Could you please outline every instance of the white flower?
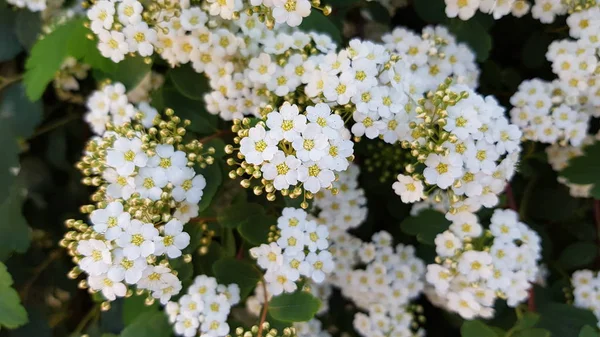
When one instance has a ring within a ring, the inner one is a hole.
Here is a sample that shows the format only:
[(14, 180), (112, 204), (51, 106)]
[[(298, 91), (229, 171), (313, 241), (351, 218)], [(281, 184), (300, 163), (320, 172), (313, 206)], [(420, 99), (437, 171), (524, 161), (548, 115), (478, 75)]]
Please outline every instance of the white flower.
[(176, 319), (175, 326), (174, 324), (175, 331), (178, 335), (182, 335), (186, 337), (191, 337), (196, 336), (200, 324), (198, 318), (190, 315), (178, 315)]
[(305, 232), (297, 228), (288, 228), (281, 231), (280, 237), (277, 241), (277, 245), (282, 249), (285, 255), (294, 255), (304, 250), (305, 244)]
[(206, 179), (200, 174), (196, 175), (194, 169), (187, 167), (176, 170), (176, 173), (173, 173), (171, 182), (174, 187), (171, 193), (174, 200), (179, 202), (186, 201), (189, 203), (196, 204), (200, 201), (203, 195), (203, 191), (206, 186)]
[(455, 255), (456, 251), (462, 249), (462, 241), (455, 235), (449, 231), (445, 231), (442, 233), (437, 235), (435, 239), (436, 251), (437, 254), (442, 257), (451, 257)]
[(311, 9), (311, 3), (307, 0), (274, 0), (273, 2), (275, 6), (272, 13), (277, 23), (287, 23), (289, 26), (294, 27), (298, 26), (302, 21), (303, 17), (307, 17), (310, 13)]
[(265, 161), (271, 160), (277, 151), (277, 141), (271, 136), (271, 132), (267, 133), (262, 125), (258, 124), (250, 129), (248, 133), (248, 137), (243, 138), (240, 143), (240, 152), (244, 155), (247, 162), (256, 165), (260, 165)]
[(306, 162), (301, 165), (298, 169), (298, 180), (303, 182), (304, 188), (308, 191), (312, 193), (317, 193), (320, 189), (329, 187), (335, 179), (335, 175), (330, 169), (326, 168), (324, 164), (320, 162)]
[(319, 103), (314, 106), (308, 106), (306, 109), (308, 122), (315, 123), (321, 127), (322, 133), (326, 135), (328, 139), (335, 140), (339, 138), (339, 130), (343, 128), (344, 124), (342, 118), (338, 115), (332, 113), (330, 108), (327, 104)]
[(296, 228), (304, 232), (305, 228), (307, 219), (307, 213), (302, 209), (290, 207), (287, 207), (282, 210), (282, 214), (277, 220), (277, 227), (282, 230), (289, 228)]
[(276, 296), (284, 292), (290, 293), (296, 291), (297, 287), (296, 283), (291, 280), (288, 275), (290, 272), (288, 267), (283, 267), (276, 270), (270, 270), (266, 273), (264, 277), (267, 284), (267, 289), (270, 295)]
[(128, 212), (124, 212), (122, 203), (116, 201), (108, 204), (106, 208), (93, 211), (90, 216), (90, 219), (94, 225), (93, 227), (94, 231), (103, 234), (107, 240), (113, 240), (119, 237), (122, 232), (122, 228), (128, 227), (131, 216)]
[(268, 114), (266, 123), (269, 128), (271, 137), (278, 141), (283, 139), (292, 142), (300, 137), (301, 132), (305, 131), (307, 119), (305, 115), (299, 113), (298, 105), (291, 105), (287, 101), (280, 107), (279, 112), (275, 111)]
[(225, 321), (230, 310), (231, 306), (230, 306), (226, 296), (222, 294), (215, 294), (217, 293), (206, 296), (204, 300), (205, 302), (205, 308), (204, 313), (207, 320), (214, 319), (220, 321)]
[(123, 233), (116, 241), (117, 245), (123, 249), (124, 254), (128, 259), (133, 260), (139, 257), (147, 257), (155, 253), (155, 246), (154, 241), (159, 234), (158, 230), (150, 223), (144, 223), (135, 219), (130, 222), (129, 226), (125, 227)]
[(118, 16), (120, 23), (125, 24), (135, 24), (139, 23), (142, 19), (141, 15), (143, 10), (143, 6), (139, 1), (135, 0), (124, 0), (117, 5), (118, 12)]
[(475, 13), (479, 6), (480, 0), (445, 0), (446, 6), (445, 11), (447, 16), (451, 18), (458, 17), (462, 20), (467, 20), (471, 18)]
[(172, 145), (166, 144), (160, 144), (156, 146), (156, 155), (150, 158), (147, 163), (148, 167), (157, 168), (163, 170), (166, 175), (172, 180), (172, 176), (175, 169), (180, 168), (185, 168), (188, 162), (187, 157), (185, 152), (181, 151), (176, 151)]
[(110, 30), (114, 21), (115, 8), (113, 1), (102, 0), (95, 3), (87, 12), (87, 16), (91, 22), (90, 26), (92, 31), (97, 34), (103, 31)]
[(307, 221), (305, 225), (305, 230), (306, 234), (304, 242), (306, 246), (310, 252), (314, 252), (318, 250), (324, 250), (329, 247), (329, 243), (327, 239), (329, 235), (328, 231), (327, 226), (323, 225), (319, 225), (314, 221)]
[(140, 169), (139, 174), (135, 176), (134, 180), (136, 187), (136, 192), (138, 192), (142, 198), (148, 198), (155, 201), (160, 199), (163, 191), (162, 188), (166, 186), (168, 182), (165, 172), (160, 169), (154, 168), (149, 168), (145, 167)]
[(125, 36), (123, 33), (116, 31), (107, 31), (103, 30), (98, 33), (99, 42), (98, 43), (98, 48), (103, 56), (109, 58), (114, 62), (117, 63), (123, 60), (125, 56), (129, 51), (129, 46), (125, 40)]
[(329, 144), (326, 136), (321, 131), (321, 127), (311, 123), (304, 130), (301, 137), (297, 137), (292, 143), (293, 148), (296, 150), (296, 156), (301, 160), (305, 162), (308, 161), (318, 161), (325, 155)]
[(403, 203), (411, 203), (419, 201), (424, 197), (424, 187), (422, 181), (418, 180), (406, 175), (399, 174), (397, 177), (397, 181), (392, 184), (395, 193), (400, 196)]
[(310, 278), (317, 283), (322, 283), (325, 279), (325, 275), (333, 271), (334, 265), (331, 253), (325, 250), (318, 253), (311, 252), (306, 256), (306, 260), (310, 265), (311, 267)]
[(178, 219), (172, 219), (165, 225), (164, 232), (164, 236), (158, 236), (154, 238), (155, 248), (155, 255), (165, 254), (172, 259), (181, 256), (181, 251), (188, 246), (190, 242), (190, 238), (189, 234), (183, 231), (183, 225)]
[(192, 7), (190, 8), (182, 9), (181, 14), (179, 17), (180, 19), (182, 28), (188, 31), (195, 31), (204, 27), (208, 19), (206, 14), (201, 8), (197, 7)]
[(80, 268), (92, 276), (98, 276), (107, 272), (112, 262), (112, 257), (108, 245), (103, 241), (91, 239), (92, 240), (82, 240), (77, 243), (77, 252), (85, 257), (79, 262)]
[(134, 171), (136, 166), (139, 167), (145, 167), (147, 163), (148, 158), (142, 147), (142, 141), (138, 138), (128, 139), (124, 137), (118, 137), (115, 141), (112, 148), (108, 148), (106, 162), (108, 166), (115, 168), (118, 174), (125, 176), (131, 175)]
[(249, 69), (248, 76), (251, 81), (264, 84), (268, 83), (270, 79), (274, 74), (276, 70), (276, 64), (271, 61), (271, 57), (265, 53), (261, 53), (259, 56), (251, 59), (248, 65)]
[(173, 284), (180, 283), (176, 276), (174, 275), (168, 267), (160, 265), (156, 266), (150, 266), (144, 270), (142, 277), (138, 283), (138, 287), (142, 289), (147, 289), (152, 291), (156, 291), (164, 288)]
[(193, 218), (197, 216), (199, 211), (199, 207), (197, 203), (181, 202), (179, 206), (173, 215), (174, 218), (179, 219), (182, 223), (186, 223), (188, 222)]
[(216, 319), (208, 319), (202, 323), (201, 328), (203, 332), (202, 336), (211, 337), (218, 337), (225, 336), (229, 333), (230, 329), (229, 325), (224, 320)]
[(462, 275), (464, 275), (469, 282), (474, 282), (480, 279), (488, 279), (492, 274), (492, 267), (491, 269), (492, 258), (490, 254), (486, 252), (472, 251), (467, 251), (462, 254), (458, 263), (458, 269)]
[(476, 315), (481, 309), (481, 305), (477, 301), (473, 294), (466, 291), (461, 291), (457, 293), (453, 292), (448, 294), (448, 307), (452, 310), (456, 312), (465, 319), (473, 319)]
[(129, 52), (138, 52), (142, 56), (152, 56), (154, 49), (154, 45), (157, 41), (157, 35), (156, 31), (152, 28), (148, 27), (147, 23), (142, 21), (136, 24), (128, 25), (123, 29), (123, 33), (125, 34), (127, 42), (129, 46)]
[(262, 244), (258, 247), (251, 248), (249, 252), (253, 258), (257, 259), (257, 263), (261, 268), (269, 270), (273, 269), (277, 269), (282, 266), (283, 262), (283, 256), (281, 251), (281, 247), (276, 243), (273, 242), (268, 245)]
[(449, 187), (454, 183), (455, 179), (462, 177), (462, 160), (459, 155), (451, 153), (449, 156), (443, 156), (436, 154), (430, 154), (427, 158), (425, 162), (426, 167), (423, 174), (428, 184), (437, 184), (440, 188), (445, 189)]
[(88, 279), (88, 283), (91, 289), (101, 291), (102, 294), (107, 300), (112, 301), (116, 300), (117, 297), (123, 297), (126, 295), (127, 289), (123, 283), (119, 282), (112, 281), (108, 276), (104, 275), (98, 276), (90, 276)]
[(114, 249), (114, 261), (107, 274), (110, 279), (116, 282), (124, 281), (128, 284), (136, 284), (141, 279), (143, 272), (148, 267), (146, 259), (142, 257), (131, 260), (125, 257), (122, 249)]
[(287, 157), (283, 151), (278, 151), (269, 162), (260, 167), (263, 173), (263, 177), (268, 180), (273, 181), (273, 186), (278, 190), (286, 189), (297, 184), (298, 180), (297, 181), (298, 174), (297, 170), (301, 163), (294, 155), (287, 155)]

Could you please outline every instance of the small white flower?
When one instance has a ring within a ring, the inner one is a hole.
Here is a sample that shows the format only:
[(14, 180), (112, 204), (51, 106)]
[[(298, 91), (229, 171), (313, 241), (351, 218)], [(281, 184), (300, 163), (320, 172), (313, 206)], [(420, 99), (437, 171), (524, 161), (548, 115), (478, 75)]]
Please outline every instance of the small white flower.
[(123, 297), (126, 295), (127, 289), (123, 283), (119, 282), (112, 281), (109, 277), (104, 274), (99, 276), (90, 276), (88, 279), (88, 283), (91, 289), (101, 291), (102, 294), (107, 300), (112, 301), (116, 300), (117, 297)]
[(183, 225), (178, 219), (172, 219), (165, 225), (164, 232), (164, 236), (158, 236), (154, 238), (155, 248), (155, 254), (158, 255), (165, 254), (172, 259), (181, 256), (181, 251), (188, 246), (190, 242), (190, 238), (189, 234), (183, 231)]
[(415, 179), (409, 176), (399, 174), (397, 177), (397, 181), (392, 184), (395, 193), (400, 196), (403, 203), (411, 203), (419, 201), (424, 198), (424, 187), (422, 181)]
[(318, 253), (311, 252), (307, 255), (306, 260), (311, 266), (312, 270), (310, 274), (311, 279), (317, 283), (322, 283), (325, 279), (325, 275), (333, 271), (334, 265), (331, 253), (325, 250)]
[(113, 240), (119, 237), (122, 232), (122, 228), (126, 228), (129, 224), (131, 216), (128, 212), (123, 212), (123, 203), (115, 201), (108, 204), (106, 208), (93, 211), (90, 216), (90, 219), (94, 225), (93, 227), (96, 232), (103, 234), (107, 240)]
[(148, 160), (146, 153), (142, 149), (142, 141), (138, 138), (128, 139), (124, 137), (120, 137), (114, 141), (113, 147), (108, 149), (106, 162), (108, 166), (115, 168), (120, 175), (128, 176), (132, 174), (136, 167), (145, 167)]
[(263, 173), (263, 177), (268, 180), (273, 181), (273, 186), (278, 190), (286, 189), (297, 184), (298, 180), (297, 181), (298, 174), (297, 170), (301, 163), (294, 155), (287, 155), (287, 157), (283, 151), (278, 151), (269, 162), (260, 167)]
[(275, 5), (273, 9), (273, 16), (277, 23), (287, 23), (289, 26), (294, 27), (299, 26), (303, 18), (310, 15), (311, 9), (311, 3), (307, 0), (274, 0), (273, 3)]
[(143, 272), (147, 267), (147, 263), (146, 259), (142, 257), (131, 260), (125, 257), (122, 249), (114, 249), (114, 260), (113, 264), (109, 269), (107, 274), (110, 279), (116, 282), (120, 282), (124, 280), (128, 284), (136, 284), (141, 279)]
[(141, 256), (142, 257), (147, 257), (155, 253), (155, 246), (154, 241), (159, 234), (158, 230), (150, 223), (145, 223), (134, 219), (130, 223), (124, 230), (123, 234), (116, 240), (117, 245), (122, 248), (125, 256), (130, 260), (134, 260)]
[(268, 114), (266, 123), (270, 130), (269, 134), (276, 140), (278, 141), (283, 139), (292, 142), (300, 137), (301, 132), (305, 131), (307, 119), (305, 115), (299, 113), (298, 105), (291, 105), (287, 101), (280, 107), (279, 111), (274, 111)]
[(148, 198), (155, 201), (160, 199), (163, 191), (162, 188), (166, 186), (168, 182), (167, 176), (163, 170), (156, 168), (150, 168), (146, 167), (140, 169), (139, 173), (134, 179), (136, 187), (136, 192), (138, 192), (142, 198)]
[(79, 263), (80, 268), (92, 276), (98, 276), (107, 272), (112, 262), (112, 257), (108, 245), (103, 241), (91, 239), (92, 240), (82, 240), (77, 243), (77, 252), (84, 256)]
[(260, 165), (265, 161), (271, 160), (277, 151), (277, 141), (271, 136), (271, 132), (267, 133), (263, 126), (259, 124), (249, 130), (248, 137), (243, 138), (240, 143), (240, 152), (244, 155), (247, 162), (256, 165)]

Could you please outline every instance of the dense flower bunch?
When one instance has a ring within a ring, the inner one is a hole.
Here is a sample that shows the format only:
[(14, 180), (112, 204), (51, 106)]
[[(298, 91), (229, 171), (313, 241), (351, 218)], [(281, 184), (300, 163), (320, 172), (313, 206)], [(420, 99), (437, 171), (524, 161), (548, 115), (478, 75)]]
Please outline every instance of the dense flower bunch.
[(413, 314), (409, 308), (410, 301), (418, 297), (423, 289), (422, 279), (425, 268), (423, 262), (414, 255), (414, 247), (400, 244), (394, 248), (391, 235), (387, 232), (381, 231), (374, 234), (371, 242), (364, 242), (346, 233), (347, 239), (336, 241), (336, 249), (340, 251), (346, 251), (350, 254), (341, 254), (342, 258), (336, 258), (336, 271), (337, 277), (332, 279), (334, 285), (340, 288), (343, 295), (354, 302), (356, 306), (368, 314), (356, 313), (354, 321), (354, 326), (359, 333), (364, 336), (413, 335)]
[(159, 73), (152, 71), (148, 72), (134, 89), (127, 92), (127, 97), (130, 103), (139, 104), (143, 102), (150, 102), (150, 93), (154, 90), (159, 89), (163, 85), (164, 81), (164, 77)]
[(431, 288), (426, 292), (433, 303), (458, 314), (467, 320), (477, 317), (490, 318), (494, 316), (494, 304), (497, 298), (506, 299), (508, 306), (515, 307), (527, 298), (530, 282), (534, 282), (538, 273), (538, 262), (541, 257), (541, 241), (539, 235), (524, 224), (518, 221), (518, 214), (511, 210), (495, 210), (491, 218), (489, 229), (484, 229), (475, 215), (466, 213), (460, 221), (454, 221), (448, 230), (436, 236), (435, 241), (437, 257), (435, 263), (427, 266), (426, 279)]
[(329, 233), (325, 225), (319, 225), (316, 221), (308, 219), (308, 214), (302, 209), (288, 207), (283, 209), (282, 214), (277, 221), (278, 237), (276, 241), (250, 249), (251, 256), (256, 259), (259, 266), (267, 271), (264, 277), (269, 294), (278, 295), (284, 292), (293, 293), (297, 288), (296, 282), (303, 276), (317, 283), (322, 283), (325, 279), (326, 275), (332, 272), (334, 266), (331, 253), (327, 249), (329, 245)]
[(512, 121), (522, 129), (524, 138), (550, 144), (558, 142), (564, 145), (568, 142), (572, 145), (578, 146), (587, 134), (588, 123), (590, 118), (590, 114), (579, 109), (577, 100), (573, 101), (566, 96), (566, 92), (561, 89), (562, 82), (558, 81), (548, 82), (537, 79), (521, 82), (517, 92), (511, 98), (511, 103), (514, 107), (510, 111)]
[(240, 300), (240, 290), (237, 284), (224, 285), (218, 284), (215, 278), (204, 275), (200, 275), (195, 278), (193, 283), (189, 287), (187, 293), (179, 298), (178, 302), (168, 302), (165, 309), (169, 319), (170, 323), (174, 325), (174, 330), (177, 335), (187, 337), (200, 336), (223, 337), (227, 336), (230, 332), (230, 328), (227, 320), (232, 306), (236, 305)]
[[(549, 163), (556, 172), (559, 172), (568, 167), (570, 159), (583, 155), (583, 149), (594, 142), (594, 137), (588, 136), (582, 142), (579, 146), (561, 146), (558, 144), (552, 144), (545, 149)], [(590, 192), (594, 184), (588, 184), (584, 185), (571, 183), (564, 177), (559, 176), (557, 179), (561, 183), (569, 187), (569, 191), (572, 197), (585, 198), (590, 197)], [(595, 138), (598, 139), (598, 134)]]
[[(300, 337), (331, 337), (331, 334), (322, 328), (322, 323), (318, 318), (314, 318), (306, 322), (297, 322), (293, 323), (293, 327), (297, 336)], [(265, 303), (265, 299), (270, 301), (273, 295), (269, 293), (265, 294), (263, 284), (259, 282), (253, 295), (249, 297), (246, 302), (246, 307), (251, 315), (259, 317), (261, 313), (261, 309)], [(308, 283), (304, 288), (306, 292), (310, 287), (310, 292), (317, 297), (321, 299), (321, 306), (317, 314), (318, 315), (322, 314), (328, 311), (327, 301), (332, 290), (327, 286)]]
[(433, 194), (437, 200), (441, 200), (440, 191), (447, 193), (451, 204), (449, 211), (453, 214), (460, 211), (474, 212), (482, 206), (490, 208), (498, 204), (498, 195), (503, 191), (506, 181), (512, 177), (520, 150), (520, 132), (517, 126), (510, 124), (505, 117), (503, 108), (490, 96), (484, 98), (464, 85), (452, 85), (448, 80), (438, 87), (437, 91), (428, 93), (426, 98), (420, 99), (415, 111), (417, 115), (416, 121), (411, 122), (411, 138), (402, 142), (402, 147), (411, 151), (412, 160), (405, 165), (405, 173), (398, 174), (398, 181), (392, 185), (395, 191), (405, 203), (415, 202)]
[(19, 8), (26, 8), (31, 11), (34, 12), (44, 11), (46, 9), (47, 5), (47, 0), (7, 0), (7, 3), (11, 5), (15, 6)]
[(75, 58), (71, 57), (67, 57), (63, 62), (60, 68), (60, 71), (55, 75), (54, 82), (54, 87), (58, 89), (64, 91), (78, 91), (80, 87), (79, 85), (79, 81), (85, 79), (88, 75), (89, 65), (77, 62)]
[(452, 18), (458, 17), (462, 20), (467, 20), (474, 16), (477, 10), (490, 14), (497, 20), (506, 15), (511, 14), (516, 17), (521, 17), (527, 14), (531, 10), (532, 17), (539, 20), (543, 23), (553, 23), (556, 17), (567, 13), (568, 9), (567, 3), (577, 1), (549, 0), (534, 0), (533, 5), (527, 0), (504, 0), (500, 1), (492, 0), (445, 0), (446, 6), (445, 11), (447, 16)]
[[(106, 133), (106, 125), (110, 123), (117, 126), (123, 125), (134, 120), (136, 116), (141, 117), (137, 120), (143, 127), (148, 128), (152, 127), (154, 123), (154, 119), (158, 116), (158, 111), (145, 101), (140, 102), (137, 106), (131, 103), (125, 87), (122, 83), (105, 84), (100, 90), (94, 91), (88, 99), (86, 104), (88, 111), (84, 117), (84, 119), (90, 126), (93, 132), (100, 136)], [(138, 92), (134, 97), (140, 95)]]
[(576, 307), (591, 310), (599, 320), (598, 325), (600, 328), (600, 306), (598, 300), (598, 296), (600, 296), (600, 278), (597, 272), (590, 270), (584, 269), (573, 272), (571, 279), (571, 283), (573, 287), (573, 303)]
[[(147, 129), (142, 125), (143, 117), (139, 112), (130, 122), (121, 125), (107, 124), (107, 130), (101, 138), (91, 140), (87, 145), (85, 155), (77, 165), (85, 177), (82, 183), (98, 187), (92, 198), (95, 204), (81, 207), (82, 212), (90, 214), (91, 227), (82, 221), (68, 220), (66, 225), (74, 230), (66, 234), (62, 244), (68, 248), (78, 266), (72, 271), (71, 276), (76, 277), (83, 271), (89, 275), (86, 283), (92, 291), (100, 291), (109, 302), (127, 294), (127, 286), (136, 286), (138, 290), (145, 290), (164, 304), (181, 290), (181, 283), (169, 265), (169, 259), (182, 258), (182, 251), (190, 244), (190, 237), (183, 229), (184, 224), (198, 213), (198, 203), (202, 197), (206, 182), (202, 174), (197, 174), (192, 166), (199, 164), (204, 166), (214, 159), (203, 152), (214, 153), (214, 149), (205, 150), (199, 142), (194, 140), (184, 145), (185, 126), (189, 125), (189, 121), (182, 122), (171, 110), (167, 110), (168, 121), (155, 117), (153, 126)], [(184, 255), (183, 262), (189, 262), (189, 256)]]

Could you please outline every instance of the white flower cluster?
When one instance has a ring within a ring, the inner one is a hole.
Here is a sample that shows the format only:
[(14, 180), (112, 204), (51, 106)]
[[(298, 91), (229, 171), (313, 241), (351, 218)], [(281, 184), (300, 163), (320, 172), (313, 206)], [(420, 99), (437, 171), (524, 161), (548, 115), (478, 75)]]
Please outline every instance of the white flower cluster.
[(308, 214), (302, 209), (288, 207), (283, 209), (282, 214), (277, 221), (277, 227), (280, 231), (279, 239), (275, 242), (250, 249), (251, 256), (256, 259), (259, 266), (266, 270), (264, 278), (266, 282), (268, 293), (275, 296), (285, 292), (293, 292), (298, 288), (296, 283), (302, 275), (318, 283), (322, 283), (328, 274), (332, 272), (334, 265), (331, 253), (327, 250), (329, 246), (329, 233), (325, 225), (319, 225), (316, 221), (308, 219)]
[[(181, 120), (168, 110), (169, 122), (156, 118), (154, 127), (147, 129), (139, 123), (142, 116), (137, 114), (132, 121), (120, 126), (109, 124), (103, 136), (90, 141), (86, 148), (86, 154), (77, 165), (84, 175), (83, 183), (98, 187), (92, 198), (97, 205), (82, 206), (82, 213), (90, 212), (91, 227), (81, 221), (69, 220), (66, 225), (76, 230), (66, 234), (63, 243), (68, 249), (78, 266), (73, 272), (75, 277), (83, 271), (88, 274), (87, 284), (92, 291), (100, 291), (109, 302), (126, 295), (128, 286), (136, 286), (138, 290), (147, 290), (150, 295), (164, 303), (181, 290), (182, 284), (169, 265), (169, 259), (181, 258), (182, 252), (190, 243), (190, 237), (183, 229), (184, 224), (198, 213), (198, 203), (201, 199), (206, 182), (203, 176), (196, 173), (192, 166), (197, 162), (204, 166), (213, 159), (202, 155), (202, 146), (198, 141), (182, 144), (185, 128), (178, 125)], [(114, 93), (106, 95), (111, 98), (116, 96), (126, 98), (122, 92)]]
[(171, 302), (167, 303), (165, 310), (169, 318), (169, 322), (174, 325), (174, 330), (177, 335), (187, 337), (201, 336), (206, 337), (224, 337), (229, 334), (230, 328), (227, 322), (231, 307), (239, 303), (240, 299), (240, 290), (238, 285), (234, 283), (227, 285), (218, 284), (215, 278), (204, 275), (200, 275), (195, 278), (193, 283), (188, 289), (187, 294), (181, 296), (177, 302)]
[(108, 84), (104, 85), (102, 89), (94, 91), (87, 100), (86, 106), (88, 110), (83, 119), (90, 125), (93, 132), (98, 135), (104, 134), (106, 130), (106, 124), (111, 123), (119, 126), (132, 121), (136, 115), (141, 114), (141, 118), (140, 123), (146, 128), (152, 127), (155, 117), (158, 116), (158, 111), (151, 106), (146, 101), (142, 101), (136, 106), (130, 102), (124, 84), (118, 83)]
[(511, 210), (495, 210), (491, 219), (489, 229), (484, 230), (476, 215), (464, 212), (454, 220), (449, 230), (437, 235), (435, 239), (437, 258), (435, 263), (427, 266), (426, 280), (433, 289), (426, 292), (432, 302), (467, 319), (472, 319), (477, 317), (490, 318), (494, 316), (494, 304), (497, 298), (505, 299), (510, 307), (514, 307), (526, 299), (531, 282), (536, 280), (539, 268), (538, 263), (541, 257), (541, 240), (537, 233), (524, 224), (518, 221), (518, 214)]
[(162, 86), (164, 82), (164, 78), (162, 74), (153, 71), (149, 71), (138, 84), (135, 88), (127, 92), (127, 97), (130, 103), (138, 104), (144, 102), (149, 102), (151, 92), (158, 89)]
[[(415, 109), (418, 114), (417, 121), (413, 122), (410, 141), (403, 141), (402, 146), (410, 149), (414, 162), (405, 165), (406, 174), (399, 174), (398, 181), (392, 185), (395, 191), (405, 203), (418, 201), (432, 194), (440, 201), (439, 193), (448, 192), (451, 203), (450, 213), (464, 211), (475, 212), (481, 207), (494, 207), (498, 202), (498, 196), (504, 189), (505, 183), (512, 177), (520, 150), (520, 141), (521, 133), (517, 126), (510, 124), (504, 115), (504, 110), (492, 96), (483, 97), (464, 85), (450, 85), (448, 80), (434, 92), (430, 92), (427, 99), (420, 100), (419, 106)], [(423, 172), (415, 171), (419, 167), (423, 167)]]
[(61, 90), (66, 91), (79, 91), (79, 81), (84, 79), (87, 77), (90, 66), (86, 64), (80, 63), (75, 58), (68, 56), (63, 62), (59, 70), (56, 74), (53, 81), (54, 87)]
[(266, 117), (266, 123), (261, 122), (247, 131), (247, 136), (242, 138), (240, 142), (240, 152), (244, 157), (246, 163), (253, 165), (262, 172), (262, 177), (271, 183), (277, 191), (293, 189), (302, 186), (305, 191), (316, 193), (323, 189), (331, 187), (335, 177), (335, 172), (345, 171), (349, 164), (349, 159), (353, 154), (353, 142), (348, 139), (347, 131), (344, 127), (344, 123), (340, 116), (332, 113), (330, 107), (326, 104), (320, 103), (314, 106), (307, 106), (305, 112), (301, 112), (298, 106), (286, 102), (276, 111), (270, 112)]
[(493, 15), (494, 19), (499, 19), (509, 14), (519, 18), (524, 16), (531, 10), (532, 17), (539, 20), (543, 23), (550, 23), (554, 22), (556, 16), (566, 14), (568, 8), (562, 0), (534, 0), (533, 7), (528, 0), (504, 0), (500, 1), (494, 0), (445, 0), (446, 7), (445, 10), (447, 16), (451, 18), (458, 17), (462, 20), (467, 20), (474, 16), (477, 11)]
[[(588, 135), (579, 146), (561, 146), (558, 144), (552, 144), (545, 149), (549, 163), (556, 172), (559, 172), (568, 167), (569, 161), (574, 158), (583, 155), (583, 151), (586, 146), (591, 145), (594, 141), (594, 137)], [(589, 184), (583, 185), (570, 183), (566, 178), (559, 176), (557, 179), (560, 183), (565, 184), (569, 189), (570, 195), (577, 198), (589, 198), (591, 189), (593, 188), (593, 184)], [(596, 135), (596, 139), (598, 139), (598, 135)]]
[(34, 12), (44, 11), (47, 7), (47, 1), (45, 0), (7, 0), (7, 3), (11, 5), (15, 6), (19, 8), (26, 8), (31, 11)]
[(355, 164), (351, 164), (346, 171), (340, 173), (336, 182), (333, 183), (338, 193), (334, 194), (330, 190), (321, 191), (315, 195), (313, 206), (315, 210), (314, 214), (319, 214), (316, 218), (317, 223), (322, 224), (327, 226), (329, 233), (330, 239), (335, 242), (344, 235), (347, 235), (347, 230), (358, 227), (366, 219), (367, 215), (366, 199), (364, 195), (364, 190), (358, 186), (359, 167)]
[(579, 146), (587, 134), (588, 124), (591, 114), (582, 109), (577, 99), (571, 99), (565, 90), (564, 82), (557, 80), (550, 82), (537, 79), (523, 81), (520, 85), (517, 92), (509, 99), (514, 107), (510, 111), (512, 122), (521, 128), (525, 139), (553, 144), (559, 142), (564, 145), (568, 143), (575, 146)]
[[(408, 309), (410, 302), (418, 297), (423, 289), (424, 284), (422, 280), (425, 267), (422, 261), (414, 255), (414, 247), (400, 244), (393, 248), (392, 236), (384, 231), (373, 234), (372, 242), (364, 242), (346, 233), (346, 239), (335, 241), (336, 257), (336, 277), (332, 279), (333, 283), (341, 289), (343, 295), (354, 302), (358, 308), (367, 312), (367, 314), (357, 313), (354, 320), (354, 326), (359, 333), (364, 336), (413, 336), (411, 325), (413, 321), (413, 314)], [(365, 265), (364, 269), (357, 269), (358, 265)]]
[(579, 270), (574, 272), (571, 278), (571, 282), (574, 289), (573, 291), (574, 299), (574, 306), (592, 311), (599, 320), (598, 327), (600, 327), (600, 303), (597, 298), (600, 298), (600, 277), (597, 271), (594, 271), (585, 269), (583, 270)]

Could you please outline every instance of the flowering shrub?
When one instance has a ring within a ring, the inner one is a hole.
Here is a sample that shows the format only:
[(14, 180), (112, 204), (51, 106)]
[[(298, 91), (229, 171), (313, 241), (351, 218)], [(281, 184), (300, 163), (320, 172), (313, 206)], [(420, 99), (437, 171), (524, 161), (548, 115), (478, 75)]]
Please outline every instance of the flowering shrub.
[(0, 336), (168, 337), (412, 337), (435, 336), (488, 337), (600, 337), (599, 241), (600, 221), (600, 52), (600, 3), (591, 0), (157, 0), (0, 0), (0, 207)]

